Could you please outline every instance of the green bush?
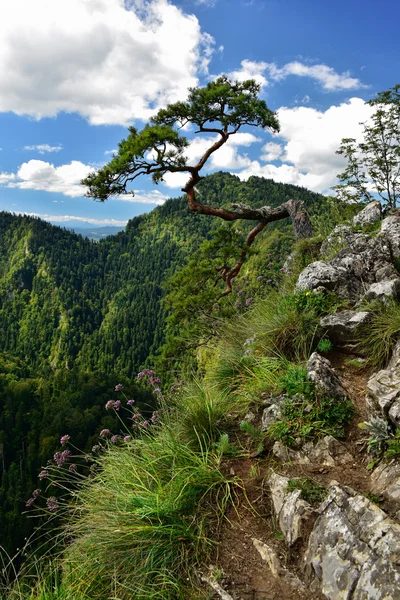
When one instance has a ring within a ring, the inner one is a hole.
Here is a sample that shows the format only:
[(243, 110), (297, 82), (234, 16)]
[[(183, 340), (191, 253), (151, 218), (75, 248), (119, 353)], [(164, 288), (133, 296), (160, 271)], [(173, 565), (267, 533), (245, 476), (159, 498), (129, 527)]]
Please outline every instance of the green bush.
[(282, 418), (270, 426), (267, 432), (269, 437), (290, 447), (295, 445), (297, 440), (308, 441), (328, 435), (339, 437), (344, 437), (344, 426), (350, 422), (354, 410), (350, 401), (344, 399), (339, 401), (327, 398), (311, 399), (299, 394), (283, 402)]

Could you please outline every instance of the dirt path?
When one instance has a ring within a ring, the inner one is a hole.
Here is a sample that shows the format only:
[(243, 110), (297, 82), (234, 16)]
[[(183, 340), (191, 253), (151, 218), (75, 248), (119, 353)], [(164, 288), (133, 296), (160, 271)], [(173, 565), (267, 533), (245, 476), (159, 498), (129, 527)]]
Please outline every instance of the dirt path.
[[(283, 567), (303, 580), (303, 573), (299, 571), (298, 559), (301, 548), (299, 544), (288, 550), (275, 518), (268, 487), (266, 481), (272, 469), (280, 474), (291, 477), (305, 477), (327, 486), (333, 480), (349, 486), (367, 496), (370, 491), (370, 475), (366, 467), (370, 458), (366, 453), (363, 441), (364, 433), (357, 424), (368, 419), (365, 401), (366, 384), (370, 375), (370, 370), (360, 368), (355, 357), (332, 351), (327, 357), (341, 379), (356, 409), (351, 424), (347, 427), (345, 440), (340, 440), (354, 459), (345, 465), (330, 467), (316, 464), (304, 465), (281, 463), (267, 455), (252, 459), (246, 458), (228, 461), (225, 466), (231, 473), (235, 473), (243, 481), (244, 491), (239, 491), (235, 508), (231, 507), (221, 530), (218, 547), (212, 558), (212, 564), (218, 566), (219, 584), (235, 600), (323, 600), (324, 596), (293, 588), (280, 578), (276, 578), (263, 560), (253, 544), (253, 537), (267, 544), (275, 551)], [(218, 593), (211, 598), (219, 598)]]

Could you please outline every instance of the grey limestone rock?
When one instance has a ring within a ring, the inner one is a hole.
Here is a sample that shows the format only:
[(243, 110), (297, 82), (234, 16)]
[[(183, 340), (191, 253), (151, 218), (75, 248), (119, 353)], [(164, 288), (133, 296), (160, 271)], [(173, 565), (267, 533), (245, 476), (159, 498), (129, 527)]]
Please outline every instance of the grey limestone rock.
[(350, 488), (332, 483), (328, 497), (318, 509), (319, 516), (310, 535), (305, 556), (306, 569), (310, 578), (310, 583), (321, 588), (324, 595), (330, 600), (400, 600), (400, 526), (391, 519), (380, 509), (367, 499)]
[(272, 404), (264, 409), (262, 416), (261, 430), (265, 432), (270, 426), (272, 424), (281, 418), (282, 412), (281, 408), (279, 404)]
[(333, 369), (329, 360), (314, 352), (310, 357), (307, 364), (308, 377), (314, 382), (317, 392), (321, 395), (334, 399), (338, 399), (347, 398), (347, 394), (338, 376)]
[(394, 462), (389, 463), (381, 463), (373, 472), (371, 476), (371, 489), (375, 494), (380, 495), (390, 501), (398, 503), (400, 509), (400, 464)]
[(354, 343), (360, 327), (367, 323), (370, 318), (370, 312), (359, 312), (348, 310), (331, 314), (321, 319), (320, 324), (321, 328), (326, 329), (328, 337), (335, 343), (339, 345), (344, 345)]
[(377, 299), (387, 303), (391, 299), (396, 300), (400, 298), (400, 278), (394, 278), (396, 279), (386, 280), (371, 284), (367, 290), (364, 295), (364, 299), (369, 301)]
[(400, 427), (400, 364), (398, 364), (389, 369), (382, 370), (376, 373), (368, 380), (366, 400), (368, 411), (371, 417), (379, 417), (387, 420), (397, 427)]
[(387, 217), (382, 221), (381, 232), (386, 238), (389, 244), (392, 254), (394, 258), (400, 258), (400, 216), (398, 212), (395, 214)]
[(314, 290), (319, 287), (332, 291), (337, 289), (341, 282), (341, 276), (334, 267), (332, 267), (329, 263), (322, 261), (317, 261), (312, 263), (305, 268), (299, 276), (296, 286), (296, 291)]
[(289, 493), (287, 490), (289, 479), (274, 473), (270, 477), (268, 481), (270, 488), (274, 507), (279, 523), (282, 532), (289, 546), (293, 545), (297, 540), (303, 537), (306, 523), (309, 519), (315, 515), (315, 511), (310, 504), (300, 498), (301, 490), (295, 490)]
[(286, 447), (280, 442), (275, 442), (272, 451), (275, 457), (285, 463), (289, 462), (302, 465), (310, 464), (333, 467), (331, 466), (344, 465), (353, 462), (353, 457), (346, 449), (346, 447), (337, 440), (331, 436), (326, 436), (314, 444), (310, 442), (303, 445), (302, 450), (294, 450)]
[(368, 224), (372, 224), (380, 220), (382, 215), (382, 207), (380, 201), (373, 201), (366, 205), (364, 209), (359, 212), (353, 219), (353, 225), (359, 225), (363, 226)]

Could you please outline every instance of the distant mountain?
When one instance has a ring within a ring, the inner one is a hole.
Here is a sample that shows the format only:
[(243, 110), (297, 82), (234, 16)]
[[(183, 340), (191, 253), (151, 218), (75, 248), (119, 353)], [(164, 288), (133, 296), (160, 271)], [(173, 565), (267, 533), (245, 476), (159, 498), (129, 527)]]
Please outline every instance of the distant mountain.
[(74, 232), (90, 239), (98, 241), (99, 240), (115, 234), (125, 229), (125, 226), (114, 226), (94, 227), (88, 223), (87, 227), (76, 227), (73, 225), (63, 225), (68, 229), (72, 230)]

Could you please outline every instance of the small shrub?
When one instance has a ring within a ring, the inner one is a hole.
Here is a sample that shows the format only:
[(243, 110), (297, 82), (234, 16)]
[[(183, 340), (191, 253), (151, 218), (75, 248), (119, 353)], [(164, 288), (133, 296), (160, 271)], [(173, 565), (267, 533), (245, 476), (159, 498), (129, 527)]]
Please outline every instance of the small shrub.
[(390, 458), (399, 457), (400, 455), (400, 430), (398, 429), (397, 428), (396, 432), (392, 438), (387, 441), (387, 448), (384, 454), (385, 458)]
[(354, 410), (350, 401), (344, 399), (339, 401), (326, 398), (321, 398), (314, 400), (299, 394), (294, 397), (287, 400), (283, 403), (283, 412), (281, 420), (274, 423), (270, 426), (267, 432), (268, 436), (274, 440), (279, 441), (290, 447), (295, 445), (297, 440), (307, 441), (327, 435), (331, 435), (335, 437), (344, 437), (344, 425), (349, 423)]
[(370, 421), (358, 424), (360, 428), (368, 432), (369, 436), (368, 445), (368, 452), (375, 456), (380, 456), (384, 453), (388, 446), (388, 443), (393, 434), (389, 425), (384, 419), (378, 418), (371, 418)]
[(287, 368), (284, 374), (279, 381), (279, 387), (281, 392), (286, 394), (291, 397), (297, 394), (301, 394), (307, 397), (312, 397), (314, 390), (314, 384), (308, 377), (308, 373), (306, 368), (295, 364), (290, 364)]
[(332, 342), (328, 339), (326, 338), (322, 338), (318, 343), (317, 348), (319, 352), (324, 353), (328, 352), (332, 350), (333, 346)]
[(317, 505), (321, 503), (324, 499), (326, 497), (327, 491), (325, 487), (317, 482), (307, 478), (301, 478), (297, 479), (289, 479), (287, 487), (287, 492), (291, 492), (295, 490), (301, 490), (300, 498), (308, 502), (312, 505)]

